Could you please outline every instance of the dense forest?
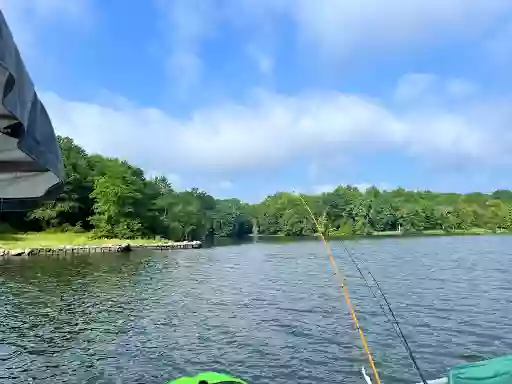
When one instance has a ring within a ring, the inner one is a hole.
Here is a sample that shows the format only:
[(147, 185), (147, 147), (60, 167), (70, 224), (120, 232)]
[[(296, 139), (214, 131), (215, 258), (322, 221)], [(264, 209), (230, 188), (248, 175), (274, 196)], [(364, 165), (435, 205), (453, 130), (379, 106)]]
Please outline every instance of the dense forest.
[[(219, 237), (241, 238), (250, 234), (298, 236), (312, 235), (318, 232), (305, 206), (297, 195), (281, 191), (256, 204), (246, 204), (237, 199), (218, 199), (196, 189), (177, 192), (165, 177), (146, 178), (142, 170), (119, 159), (89, 154), (67, 137), (58, 137), (67, 177), (63, 191), (55, 202), (47, 203), (28, 213), (1, 213), (1, 231), (91, 231), (95, 237), (110, 238), (160, 237), (175, 240), (192, 240)], [(498, 190), (491, 194), (476, 193), (462, 194), (425, 191), (407, 191), (401, 188), (389, 191), (381, 191), (373, 186), (363, 192), (352, 186), (339, 186), (331, 192), (315, 195), (303, 195), (324, 233), (335, 235), (369, 235), (392, 231), (406, 233), (433, 231), (466, 231), (477, 228), (498, 231), (512, 230), (512, 191)]]

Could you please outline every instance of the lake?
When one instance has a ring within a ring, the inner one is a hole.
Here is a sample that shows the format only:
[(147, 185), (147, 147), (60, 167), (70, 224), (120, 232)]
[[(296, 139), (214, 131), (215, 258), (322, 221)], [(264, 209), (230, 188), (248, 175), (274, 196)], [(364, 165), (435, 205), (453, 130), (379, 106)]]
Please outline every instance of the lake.
[[(260, 243), (195, 250), (83, 256), (63, 258), (37, 258), (7, 261), (0, 264), (0, 383), (164, 383), (169, 379), (203, 370), (222, 370), (255, 383), (363, 383), (359, 368), (368, 364), (322, 244), (318, 241), (302, 241), (291, 243)], [(512, 352), (512, 236), (465, 236), (358, 240), (346, 242), (347, 247), (371, 269), (391, 303), (420, 365), (428, 378), (440, 377), (453, 365)], [(346, 256), (341, 241), (332, 241), (332, 246), (339, 267), (345, 272), (352, 298), (381, 375), (386, 383), (417, 383), (419, 379), (405, 352), (379, 308)]]

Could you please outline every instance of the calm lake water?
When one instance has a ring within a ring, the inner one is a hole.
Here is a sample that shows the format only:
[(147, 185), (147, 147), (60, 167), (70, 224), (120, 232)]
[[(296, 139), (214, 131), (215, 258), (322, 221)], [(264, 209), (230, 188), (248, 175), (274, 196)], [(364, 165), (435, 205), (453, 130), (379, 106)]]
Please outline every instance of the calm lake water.
[[(224, 370), (255, 383), (363, 383), (359, 369), (366, 360), (322, 245), (316, 240), (292, 243), (274, 244), (262, 243), (194, 250), (87, 256), (62, 259), (38, 258), (0, 263), (0, 383), (164, 383), (171, 378), (204, 370)], [(365, 240), (347, 242), (347, 247), (372, 270), (392, 304), (420, 364), (428, 378), (439, 377), (452, 365), (512, 352), (512, 236), (478, 236)], [(351, 294), (383, 379), (388, 383), (415, 383), (419, 380), (403, 349), (376, 303), (347, 260), (340, 242), (332, 243), (339, 266), (346, 273)]]

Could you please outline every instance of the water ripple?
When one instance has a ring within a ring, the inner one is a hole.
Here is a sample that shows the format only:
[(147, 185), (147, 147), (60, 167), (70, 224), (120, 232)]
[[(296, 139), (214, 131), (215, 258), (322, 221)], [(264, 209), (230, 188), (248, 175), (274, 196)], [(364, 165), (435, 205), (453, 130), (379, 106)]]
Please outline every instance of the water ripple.
[[(1, 383), (162, 383), (171, 378), (204, 370), (222, 370), (248, 379), (252, 383), (362, 383), (359, 370), (367, 361), (323, 250), (318, 242), (302, 242), (293, 244), (259, 244), (167, 253), (134, 253), (130, 255), (98, 255), (57, 259), (37, 258), (0, 264), (0, 379)], [(364, 240), (347, 243), (352, 251), (372, 269), (393, 305), (411, 345), (428, 377), (438, 377), (452, 365), (511, 352), (512, 344), (509, 321), (512, 316), (511, 297), (512, 237), (433, 238)], [(340, 243), (332, 242), (335, 255), (348, 280), (351, 295), (375, 357), (376, 363), (385, 381), (404, 384), (419, 381), (391, 327), (344, 254)]]

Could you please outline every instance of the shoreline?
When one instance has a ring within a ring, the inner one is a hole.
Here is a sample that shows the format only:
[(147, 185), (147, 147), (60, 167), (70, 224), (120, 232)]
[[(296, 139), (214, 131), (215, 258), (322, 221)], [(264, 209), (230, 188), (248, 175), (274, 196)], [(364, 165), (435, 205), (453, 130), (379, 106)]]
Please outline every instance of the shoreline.
[[(119, 239), (91, 239), (88, 234), (83, 234), (60, 232), (35, 232), (37, 233), (13, 234), (0, 234), (0, 259), (14, 257), (18, 258), (51, 255), (73, 255), (99, 253), (126, 253), (143, 249), (154, 250), (198, 249), (204, 246), (222, 246), (222, 240), (232, 243), (243, 243), (249, 241), (285, 241), (304, 241), (317, 239), (319, 235), (296, 236), (278, 235), (250, 235), (246, 238), (237, 240), (226, 238), (219, 239), (221, 244), (214, 243), (210, 244), (199, 241), (187, 241), (179, 242), (144, 239), (127, 240)], [(501, 235), (512, 235), (512, 232), (504, 231), (494, 231), (476, 228), (471, 230), (448, 231), (436, 230), (420, 232), (377, 232), (365, 235), (346, 235), (332, 234), (327, 236), (327, 240), (349, 240), (395, 238), (432, 237)]]
[[(42, 256), (74, 255), (100, 253), (128, 253), (134, 251), (146, 249), (149, 250), (158, 250), (197, 249), (202, 248), (203, 243), (199, 241), (185, 241), (181, 242), (165, 241), (158, 241), (145, 242), (140, 240), (102, 240), (92, 241), (88, 244), (82, 243), (76, 243), (64, 245), (56, 244), (51, 245), (47, 244), (33, 245), (33, 241), (11, 241), (11, 247), (6, 247), (1, 240), (3, 235), (0, 235), (0, 259), (13, 258), (24, 258)], [(25, 236), (38, 237), (33, 234), (29, 235), (25, 234)], [(41, 237), (49, 237), (47, 233)], [(63, 234), (54, 234), (58, 237)]]
[[(406, 238), (413, 237), (438, 237), (461, 236), (509, 235), (512, 235), (512, 232), (508, 231), (494, 231), (482, 229), (474, 229), (472, 230), (463, 230), (449, 231), (435, 230), (419, 232), (393, 232), (389, 231), (385, 232), (376, 232), (372, 234), (363, 235), (359, 234), (344, 235), (338, 234), (331, 234), (326, 236), (326, 240), (334, 240), (338, 239), (342, 240), (361, 239), (395, 238), (400, 237)], [(280, 235), (255, 235), (251, 234), (248, 238), (269, 239), (294, 239), (299, 240), (315, 239), (319, 237), (319, 234), (298, 236)]]

